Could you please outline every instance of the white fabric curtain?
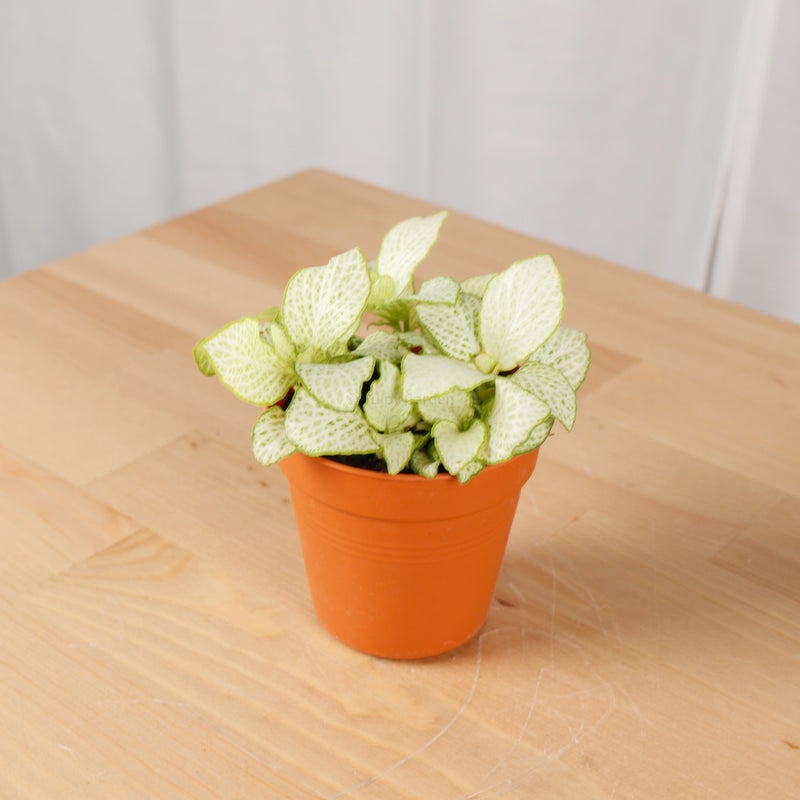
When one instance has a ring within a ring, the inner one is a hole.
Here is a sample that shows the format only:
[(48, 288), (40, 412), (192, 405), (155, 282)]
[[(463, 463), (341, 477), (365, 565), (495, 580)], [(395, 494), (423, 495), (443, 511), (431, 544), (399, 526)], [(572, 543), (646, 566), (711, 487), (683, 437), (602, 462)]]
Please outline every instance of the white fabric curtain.
[(399, 0), (278, 3), (273, 0), (83, 0), (0, 0), (0, 275), (9, 275), (307, 167), (324, 167), (426, 199), (800, 322), (800, 160), (795, 153), (800, 125), (800, 59), (793, 44), (800, 36), (800, 7), (792, 0), (617, 0), (556, 3), (551, 0)]

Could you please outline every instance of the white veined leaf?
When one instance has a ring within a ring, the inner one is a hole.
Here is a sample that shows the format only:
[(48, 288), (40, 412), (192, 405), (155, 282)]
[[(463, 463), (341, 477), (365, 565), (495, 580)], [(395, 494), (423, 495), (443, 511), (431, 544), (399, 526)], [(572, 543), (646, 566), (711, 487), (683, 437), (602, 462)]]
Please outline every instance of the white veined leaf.
[(520, 455), (531, 451), (541, 446), (546, 440), (550, 434), (554, 423), (554, 417), (550, 416), (541, 423), (534, 427), (526, 440), (514, 450), (514, 455)]
[(422, 418), (431, 424), (441, 421), (449, 421), (460, 427), (464, 426), (474, 415), (473, 403), (470, 394), (462, 389), (454, 388), (443, 395), (418, 401), (417, 406)]
[(475, 459), (466, 465), (457, 473), (457, 477), (460, 483), (464, 484), (481, 472), (482, 472), (486, 465), (484, 462), (479, 459)]
[(379, 307), (375, 308), (374, 312), (387, 321), (391, 323), (400, 320), (405, 320), (408, 316), (413, 306), (416, 301), (413, 296), (409, 296), (395, 297), (384, 303)]
[(378, 446), (372, 438), (370, 428), (358, 410), (350, 412), (333, 410), (319, 403), (305, 388), (301, 388), (294, 395), (285, 414), (285, 432), (289, 442), (304, 453), (313, 456), (330, 455), (363, 454), (377, 452)]
[(399, 363), (406, 350), (395, 335), (382, 330), (378, 330), (371, 333), (365, 337), (350, 354), (357, 356), (371, 356), (378, 360), (385, 360)]
[(454, 388), (472, 389), (481, 384), (492, 380), (494, 376), (485, 374), (470, 364), (440, 355), (419, 355), (409, 352), (402, 361), (403, 383), (403, 397), (407, 400), (422, 400), (442, 395)]
[(591, 361), (591, 353), (587, 343), (586, 334), (566, 327), (560, 327), (546, 342), (531, 355), (530, 361), (535, 361), (550, 365), (563, 374), (575, 391), (580, 387), (588, 373)]
[(495, 384), (495, 398), (486, 420), (489, 427), (488, 450), (487, 462), (493, 464), (508, 460), (514, 452), (529, 436), (533, 428), (543, 421), (549, 414), (549, 409), (546, 404), (508, 378), (497, 377)]
[(417, 418), (412, 403), (403, 399), (401, 392), (400, 370), (395, 364), (389, 361), (381, 361), (379, 367), (380, 373), (379, 378), (372, 383), (368, 391), (363, 407), (364, 413), (370, 425), (381, 432), (392, 432), (400, 430), (414, 424)]
[(430, 479), (435, 478), (439, 471), (440, 460), (431, 458), (428, 452), (424, 448), (419, 450), (414, 451), (410, 458), (409, 465), (414, 473)]
[(461, 287), (462, 291), (469, 293), (475, 296), (479, 299), (483, 297), (486, 287), (491, 279), (493, 279), (497, 273), (490, 273), (477, 276), (473, 276), (461, 281)]
[(388, 473), (394, 475), (402, 471), (408, 464), (414, 450), (414, 435), (410, 431), (406, 432), (380, 433), (372, 432), (373, 438), (380, 447), (380, 453), (386, 463)]
[(424, 282), (415, 296), (415, 298), (421, 302), (453, 305), (457, 300), (461, 290), (459, 283), (453, 278), (446, 276), (438, 276)]
[(560, 273), (550, 256), (539, 256), (514, 263), (489, 281), (482, 299), (479, 328), (483, 350), (498, 362), (502, 370), (512, 369), (543, 344), (557, 328), (564, 310), (564, 295)]
[(259, 324), (259, 327), (262, 333), (268, 330), (270, 325), (277, 320), (280, 312), (280, 307), (276, 306), (268, 308), (259, 314), (258, 314), (256, 318)]
[(374, 272), (370, 272), (371, 287), (367, 305), (370, 308), (379, 308), (393, 298), (395, 294), (394, 280), (388, 275), (380, 275)]
[(339, 411), (354, 411), (361, 397), (363, 384), (372, 374), (375, 362), (373, 357), (363, 357), (345, 363), (305, 364), (297, 365), (297, 372), (309, 392), (322, 404)]
[(442, 354), (436, 343), (431, 337), (416, 330), (408, 330), (410, 331), (400, 332), (395, 335), (408, 349), (419, 348), (422, 354)]
[(426, 333), (438, 343), (440, 350), (452, 358), (467, 362), (481, 351), (476, 334), (472, 316), (468, 308), (460, 300), (453, 305), (420, 303), (416, 306), (416, 313)]
[(196, 343), (193, 349), (193, 355), (197, 366), (202, 373), (207, 376), (212, 376), (216, 374), (215, 369), (206, 351), (205, 346), (206, 339), (202, 339)]
[(390, 276), (394, 282), (395, 296), (399, 296), (410, 287), (415, 268), (427, 255), (438, 237), (440, 227), (448, 212), (441, 212), (425, 218), (417, 217), (406, 220), (393, 227), (383, 239), (377, 260), (376, 269), (379, 274)]
[(268, 327), (269, 338), (279, 359), (288, 365), (293, 364), (297, 355), (293, 344), (285, 330), (278, 322), (272, 322)]
[(244, 401), (258, 405), (271, 405), (282, 399), (295, 380), (295, 372), (280, 360), (272, 347), (260, 337), (258, 321), (253, 318), (244, 318), (230, 324), (203, 341), (203, 347), (211, 366), (219, 377), (220, 381), (238, 397)]
[(462, 291), (459, 297), (459, 303), (469, 315), (473, 329), (477, 331), (479, 323), (479, 318), (481, 305), (481, 301), (477, 296), (467, 292)]
[(545, 402), (549, 407), (553, 416), (561, 422), (568, 431), (572, 430), (575, 420), (577, 408), (575, 391), (562, 373), (553, 367), (545, 363), (527, 362), (509, 378), (510, 379)]
[(396, 338), (409, 348), (419, 347), (421, 348), (425, 343), (425, 337), (419, 331), (413, 330), (409, 330), (407, 331), (402, 331), (395, 334)]
[(445, 467), (450, 474), (457, 475), (463, 468), (477, 457), (487, 437), (487, 427), (481, 420), (475, 420), (467, 430), (461, 431), (457, 425), (448, 421), (437, 422), (432, 429), (432, 436), (435, 441), (437, 450)]
[(324, 354), (347, 342), (357, 329), (370, 292), (370, 279), (365, 258), (360, 249), (356, 248), (332, 258), (327, 266), (306, 268), (297, 272), (290, 280), (285, 289), (281, 314), (284, 325), (298, 352), (313, 351)]
[(284, 424), (284, 412), (279, 406), (270, 406), (257, 420), (252, 430), (251, 438), (252, 450), (255, 457), (259, 462), (267, 466), (276, 463), (295, 452), (296, 448), (287, 440)]

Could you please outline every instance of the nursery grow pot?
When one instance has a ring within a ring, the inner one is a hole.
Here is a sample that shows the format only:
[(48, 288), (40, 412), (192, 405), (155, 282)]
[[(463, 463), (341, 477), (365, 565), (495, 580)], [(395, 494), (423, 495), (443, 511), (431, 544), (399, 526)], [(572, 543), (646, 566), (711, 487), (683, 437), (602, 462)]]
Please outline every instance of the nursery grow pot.
[(536, 465), (538, 449), (485, 469), (464, 486), (454, 477), (443, 473), (432, 480), (416, 475), (391, 475), (347, 466), (325, 458), (312, 458), (298, 452), (279, 464), (288, 479), (313, 604), (319, 621), (335, 638), (354, 649), (377, 656), (399, 659), (415, 659), (443, 653), (468, 641), (482, 626), (489, 608), (521, 490)]

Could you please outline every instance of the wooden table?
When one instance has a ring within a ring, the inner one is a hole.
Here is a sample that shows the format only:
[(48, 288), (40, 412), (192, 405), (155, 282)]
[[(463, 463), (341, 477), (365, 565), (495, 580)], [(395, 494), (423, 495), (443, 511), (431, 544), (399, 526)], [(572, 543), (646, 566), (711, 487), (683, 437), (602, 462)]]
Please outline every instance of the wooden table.
[(14, 798), (225, 798), (665, 798), (800, 798), (800, 328), (453, 213), (421, 274), (477, 275), (544, 251), (553, 253), (564, 274), (568, 301), (565, 323), (589, 332), (594, 355), (575, 430), (550, 439), (522, 499), (489, 619), (478, 637), (452, 654), (419, 662), (390, 662), (352, 652), (321, 631), (312, 612), (285, 479), (277, 468), (262, 468), (249, 455), (249, 431), (257, 413), (194, 369), (192, 343), (230, 320), (278, 302), (288, 275), (358, 244), (373, 258), (382, 235), (394, 222), (436, 207), (316, 170), (299, 175), (4, 282), (0, 287), (0, 637), (0, 798)]

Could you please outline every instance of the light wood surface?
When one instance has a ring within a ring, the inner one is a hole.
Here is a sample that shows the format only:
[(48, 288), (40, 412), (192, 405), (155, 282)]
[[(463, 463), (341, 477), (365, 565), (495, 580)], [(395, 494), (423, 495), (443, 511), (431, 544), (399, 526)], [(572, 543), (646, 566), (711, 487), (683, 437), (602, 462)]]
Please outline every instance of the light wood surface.
[(770, 798), (800, 798), (800, 328), (453, 213), (421, 274), (483, 274), (539, 252), (552, 252), (565, 277), (568, 325), (588, 331), (595, 358), (573, 433), (551, 438), (523, 495), (489, 618), (478, 638), (449, 655), (418, 662), (390, 662), (355, 653), (328, 638), (313, 617), (285, 479), (277, 468), (261, 468), (249, 453), (249, 431), (257, 413), (195, 370), (192, 343), (230, 320), (277, 303), (288, 275), (358, 244), (371, 259), (392, 223), (437, 207), (314, 170), (9, 280), (0, 288), (0, 799), (172, 798), (438, 798)]

